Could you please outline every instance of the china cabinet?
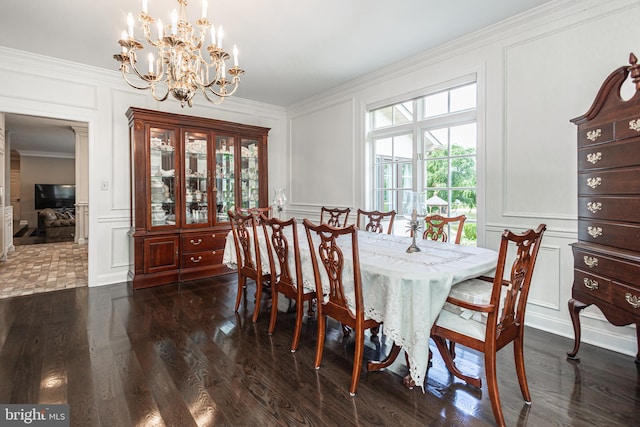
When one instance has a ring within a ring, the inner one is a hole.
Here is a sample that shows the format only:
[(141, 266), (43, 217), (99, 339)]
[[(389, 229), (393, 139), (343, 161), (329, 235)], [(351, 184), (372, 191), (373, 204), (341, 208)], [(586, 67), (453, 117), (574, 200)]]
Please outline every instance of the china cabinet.
[[(575, 342), (573, 350), (567, 354), (571, 358), (576, 358), (581, 339), (580, 312), (590, 305), (597, 306), (611, 324), (621, 326), (635, 323), (639, 342), (640, 338), (640, 90), (640, 67), (635, 56), (631, 53), (630, 60), (631, 65), (618, 68), (603, 83), (589, 111), (582, 116), (571, 120), (578, 128), (578, 241), (572, 245), (574, 260), (574, 278), (571, 298), (568, 304), (575, 332)], [(631, 99), (625, 100), (621, 97), (621, 87), (630, 76), (635, 86), (635, 91)], [(640, 353), (636, 358), (636, 362), (640, 362)]]
[(267, 128), (196, 117), (132, 108), (126, 112), (129, 120), (131, 155), (131, 241), (129, 279), (134, 289), (206, 277), (231, 272), (222, 263), (224, 244), (230, 225), (228, 215), (230, 209), (268, 206), (267, 163)]

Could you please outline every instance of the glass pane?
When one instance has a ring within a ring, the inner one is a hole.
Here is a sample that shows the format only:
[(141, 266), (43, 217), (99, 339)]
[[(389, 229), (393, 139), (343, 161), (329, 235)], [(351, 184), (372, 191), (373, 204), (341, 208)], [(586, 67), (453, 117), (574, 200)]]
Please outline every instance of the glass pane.
[(394, 160), (399, 161), (403, 161), (412, 160), (414, 155), (413, 144), (413, 138), (412, 134), (406, 134), (404, 135), (400, 135), (393, 138)]
[(451, 149), (451, 156), (460, 155), (476, 154), (477, 140), (476, 123), (470, 123), (464, 125), (452, 127), (450, 129)]
[(390, 160), (393, 154), (393, 142), (391, 138), (385, 138), (381, 139), (376, 139), (374, 142), (374, 154), (377, 162), (381, 161)]
[(394, 105), (393, 108), (394, 113), (393, 116), (393, 124), (400, 124), (409, 122), (413, 121), (414, 116), (413, 107), (413, 101), (409, 101), (403, 103)]
[(465, 214), (468, 220), (477, 220), (476, 203), (476, 189), (465, 189), (463, 190), (452, 190), (452, 215), (455, 216)]
[(258, 142), (253, 139), (242, 138), (241, 143), (241, 185), (242, 199), (241, 208), (255, 208), (259, 207), (259, 189), (258, 150)]
[(216, 194), (216, 201), (217, 221), (222, 222), (229, 221), (228, 210), (235, 208), (234, 179), (235, 179), (234, 160), (234, 138), (225, 136), (216, 136), (216, 184), (215, 188)]
[(440, 190), (438, 191), (427, 191), (427, 198), (426, 202), (427, 206), (427, 212), (431, 214), (439, 214), (445, 216), (449, 216), (448, 201), (448, 190)]
[(412, 163), (402, 163), (397, 166), (399, 169), (400, 175), (398, 180), (399, 184), (398, 187), (400, 188), (409, 189), (413, 188), (413, 167)]
[(187, 224), (200, 224), (209, 222), (208, 215), (208, 192), (209, 194), (208, 181), (207, 153), (208, 139), (206, 133), (190, 132), (185, 132), (185, 153), (184, 157), (185, 161), (185, 218), (184, 222)]
[(442, 187), (448, 187), (449, 179), (449, 164), (448, 159), (442, 159), (438, 160), (428, 160), (426, 163), (426, 183), (427, 188)]
[(454, 112), (459, 111), (476, 108), (476, 83), (469, 85), (450, 90), (450, 112)]
[(476, 187), (476, 158), (472, 156), (464, 157), (452, 158), (451, 163), (451, 187)]
[(173, 131), (159, 128), (150, 128), (150, 193), (150, 204), (151, 226), (158, 226), (175, 225), (176, 218), (175, 205), (176, 184), (175, 175), (175, 143), (176, 139)]
[(443, 128), (424, 131), (424, 151), (427, 156), (431, 158), (438, 157), (444, 157), (449, 155), (448, 147), (449, 143), (449, 135), (448, 128)]
[(448, 108), (448, 92), (446, 91), (427, 96), (424, 99), (424, 117), (431, 117), (440, 115), (445, 114), (449, 111)]
[(373, 111), (373, 128), (375, 129), (391, 125), (393, 123), (392, 114), (392, 107), (391, 106), (378, 109)]
[(383, 189), (390, 188), (394, 187), (393, 173), (393, 169), (394, 169), (392, 164), (383, 164), (377, 166), (375, 170), (376, 172), (375, 181), (376, 179), (375, 187)]

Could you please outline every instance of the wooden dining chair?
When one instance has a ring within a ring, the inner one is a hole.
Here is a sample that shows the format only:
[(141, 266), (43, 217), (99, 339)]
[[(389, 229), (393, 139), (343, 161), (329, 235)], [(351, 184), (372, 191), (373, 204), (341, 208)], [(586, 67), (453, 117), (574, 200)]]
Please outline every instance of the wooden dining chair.
[(446, 217), (436, 214), (432, 215), (428, 215), (424, 218), (425, 224), (425, 230), (423, 233), (423, 239), (427, 239), (446, 242), (448, 241), (449, 227), (457, 225), (457, 230), (454, 242), (456, 244), (460, 244), (461, 239), (466, 216), (462, 215), (453, 217)]
[[(380, 326), (381, 323), (365, 316), (359, 258), (357, 230), (354, 224), (343, 228), (335, 228), (325, 224), (315, 225), (307, 219), (303, 219), (310, 250), (316, 288), (317, 310), (317, 344), (315, 362), (315, 368), (319, 369), (322, 359), (325, 336), (327, 315), (351, 328), (355, 333), (355, 348), (352, 374), (349, 391), (351, 396), (355, 395), (358, 384), (363, 361), (365, 330)], [(351, 252), (352, 270), (347, 273), (345, 256), (347, 251)]]
[(259, 314), (261, 303), (263, 286), (270, 283), (271, 278), (270, 274), (263, 272), (259, 246), (257, 237), (258, 235), (259, 216), (254, 213), (249, 213), (244, 216), (241, 212), (229, 210), (228, 214), (231, 221), (232, 234), (234, 239), (237, 263), (238, 285), (238, 290), (235, 307), (237, 313), (243, 294), (246, 300), (247, 279), (253, 279), (256, 285), (255, 306), (252, 321), (256, 322)]
[[(476, 387), (481, 388), (481, 379), (462, 373), (455, 364), (455, 352), (446, 345), (448, 341), (473, 349), (484, 354), (484, 366), (488, 392), (494, 416), (499, 427), (505, 424), (499, 397), (496, 367), (496, 353), (509, 343), (513, 341), (516, 372), (522, 396), (528, 405), (531, 401), (525, 370), (523, 348), (524, 316), (534, 268), (541, 241), (546, 225), (541, 223), (536, 230), (528, 230), (519, 235), (506, 229), (502, 235), (497, 264), (494, 277), (483, 276), (463, 282), (452, 287), (444, 307), (431, 329), (431, 335), (449, 371), (467, 383)], [(515, 257), (511, 266), (507, 268), (507, 254), (510, 246), (515, 246)]]
[(358, 209), (357, 214), (357, 225), (359, 229), (371, 232), (383, 233), (384, 231), (383, 222), (388, 222), (386, 230), (386, 234), (391, 234), (396, 213), (395, 209), (388, 212), (381, 212), (377, 210), (369, 211)]
[(258, 215), (263, 215), (268, 218), (274, 217), (273, 216), (273, 207), (271, 206), (267, 206), (269, 207), (265, 207), (259, 208), (260, 207), (250, 208), (237, 208), (236, 206), (236, 212), (240, 212), (241, 214), (246, 215), (252, 213), (254, 213)]
[(321, 209), (320, 223), (329, 225), (333, 227), (345, 227), (347, 223), (348, 217), (350, 212), (350, 208), (346, 208), (342, 209), (338, 208), (329, 208), (322, 206)]
[[(262, 225), (266, 239), (270, 267), (272, 300), (272, 306), (268, 334), (272, 335), (275, 329), (278, 309), (278, 294), (282, 294), (296, 302), (296, 320), (293, 340), (291, 346), (291, 352), (295, 352), (298, 347), (302, 327), (304, 303), (309, 302), (308, 316), (313, 315), (313, 301), (316, 296), (315, 290), (304, 289), (297, 231), (297, 226), (295, 218), (284, 221), (274, 218), (262, 218)], [(287, 229), (290, 229), (291, 243), (287, 237)]]

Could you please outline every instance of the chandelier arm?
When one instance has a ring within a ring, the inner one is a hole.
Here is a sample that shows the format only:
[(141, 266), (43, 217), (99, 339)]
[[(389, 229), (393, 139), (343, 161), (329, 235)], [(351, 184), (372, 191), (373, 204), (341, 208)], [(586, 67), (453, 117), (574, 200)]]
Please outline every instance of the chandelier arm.
[(207, 86), (207, 90), (208, 89), (215, 95), (221, 98), (226, 98), (224, 97), (232, 96), (236, 91), (238, 87), (239, 79), (240, 78), (234, 77), (233, 81), (233, 90), (229, 91), (227, 89), (227, 84), (225, 84), (220, 88), (225, 90), (224, 91), (219, 93), (214, 90), (212, 86)]
[(151, 82), (146, 81), (148, 85), (146, 87), (142, 86), (139, 86), (131, 82), (128, 77), (128, 71), (125, 69), (128, 67), (121, 66), (122, 74), (125, 81), (132, 87), (139, 90), (146, 90), (152, 87), (152, 86)]
[(226, 98), (218, 96), (217, 98), (210, 98), (207, 93), (207, 89), (205, 87), (201, 87), (201, 90), (204, 96), (207, 100), (215, 105), (217, 105), (221, 104), (224, 100)]
[(170, 92), (169, 88), (168, 87), (166, 92), (163, 97), (158, 97), (156, 93), (156, 85), (151, 85), (151, 93), (154, 99), (157, 101), (161, 102), (166, 100), (167, 99)]

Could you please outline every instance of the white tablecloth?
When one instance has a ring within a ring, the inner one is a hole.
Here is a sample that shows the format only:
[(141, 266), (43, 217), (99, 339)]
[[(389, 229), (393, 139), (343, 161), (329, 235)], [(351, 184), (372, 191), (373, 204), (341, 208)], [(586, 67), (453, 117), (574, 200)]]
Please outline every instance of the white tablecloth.
[[(384, 334), (404, 348), (409, 358), (412, 378), (419, 387), (423, 385), (428, 363), (428, 349), (430, 329), (443, 306), (452, 285), (486, 273), (494, 269), (497, 261), (497, 252), (487, 249), (418, 239), (417, 243), (422, 252), (405, 253), (412, 240), (408, 237), (358, 231), (358, 242), (363, 288), (363, 296), (366, 309), (365, 315), (383, 323)], [(298, 223), (298, 230), (304, 286), (315, 290), (308, 242), (303, 225)], [(233, 235), (229, 233), (225, 247), (223, 263), (234, 269), (237, 264)], [(269, 265), (263, 233), (259, 229), (259, 236), (263, 269), (268, 273)], [(345, 255), (350, 257), (351, 251), (345, 251)], [(350, 273), (350, 265), (344, 273)]]

